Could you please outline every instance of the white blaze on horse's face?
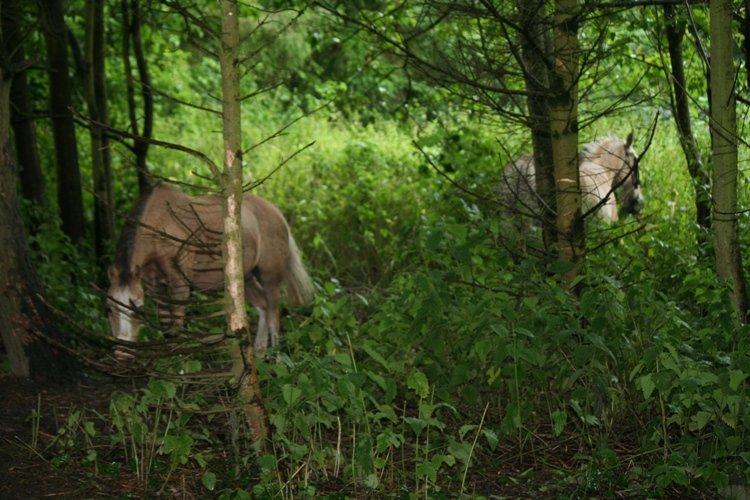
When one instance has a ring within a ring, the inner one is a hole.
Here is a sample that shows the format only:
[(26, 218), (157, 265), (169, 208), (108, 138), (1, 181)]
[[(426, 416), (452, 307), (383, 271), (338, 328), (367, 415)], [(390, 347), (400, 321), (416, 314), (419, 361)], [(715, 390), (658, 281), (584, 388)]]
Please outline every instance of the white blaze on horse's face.
[(122, 284), (118, 282), (120, 280), (113, 280), (108, 292), (108, 313), (112, 335), (119, 340), (131, 341), (132, 342), (137, 340), (140, 322), (138, 311), (143, 305), (143, 289), (139, 280), (134, 280), (129, 283)]

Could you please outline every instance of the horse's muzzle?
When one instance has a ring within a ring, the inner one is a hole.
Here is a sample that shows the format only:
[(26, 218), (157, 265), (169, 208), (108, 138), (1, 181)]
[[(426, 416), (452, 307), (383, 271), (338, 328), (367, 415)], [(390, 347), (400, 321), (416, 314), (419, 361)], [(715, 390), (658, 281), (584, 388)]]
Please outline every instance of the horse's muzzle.
[(644, 207), (645, 202), (642, 196), (638, 196), (630, 199), (626, 205), (623, 208), (626, 213), (633, 215), (640, 213)]

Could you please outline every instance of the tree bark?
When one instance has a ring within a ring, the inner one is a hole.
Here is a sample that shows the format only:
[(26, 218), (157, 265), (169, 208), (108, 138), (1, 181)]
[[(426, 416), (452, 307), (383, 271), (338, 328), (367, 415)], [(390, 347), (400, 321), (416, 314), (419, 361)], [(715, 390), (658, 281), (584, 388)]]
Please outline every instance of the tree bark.
[[(132, 133), (143, 138), (134, 140), (133, 148), (136, 162), (136, 169), (140, 194), (144, 193), (150, 189), (149, 173), (147, 163), (147, 157), (149, 146), (149, 140), (153, 134), (153, 94), (147, 60), (142, 45), (140, 0), (131, 0), (128, 6), (128, 0), (121, 0), (122, 21), (123, 29), (122, 37), (124, 70), (126, 75), (127, 101)], [(132, 40), (136, 64), (140, 81), (141, 97), (143, 108), (143, 130), (139, 134), (139, 127), (137, 118), (135, 92), (132, 67), (130, 59), (130, 44)]]
[(709, 5), (711, 42), (710, 47), (711, 73), (711, 117), (710, 121), (712, 141), (714, 219), (713, 220), (716, 268), (719, 278), (730, 283), (732, 288), (731, 299), (739, 320), (744, 324), (747, 318), (747, 296), (738, 236), (737, 213), (737, 185), (738, 171), (737, 130), (734, 87), (735, 75), (735, 68), (732, 56), (732, 4), (731, 0), (711, 0)]
[(68, 69), (68, 59), (66, 38), (67, 32), (61, 0), (40, 0), (40, 16), (46, 46), (49, 83), (50, 101), (57, 170), (57, 197), (63, 230), (73, 242), (78, 242), (84, 237), (85, 229), (80, 174), (74, 123), (71, 109), (72, 105), (72, 87)]
[(563, 273), (563, 280), (570, 285), (582, 271), (585, 255), (585, 238), (582, 214), (582, 201), (580, 187), (578, 155), (577, 89), (578, 63), (577, 18), (579, 14), (578, 0), (555, 0), (553, 50), (554, 60), (550, 83), (552, 95), (550, 106), (552, 143), (557, 210), (556, 223), (558, 243), (558, 257), (566, 269)]
[(23, 377), (48, 378), (60, 379), (70, 375), (72, 371), (69, 357), (41, 341), (35, 333), (43, 333), (51, 337), (59, 336), (59, 332), (52, 325), (49, 312), (40, 296), (42, 289), (34, 268), (31, 263), (17, 196), (18, 180), (9, 145), (9, 119), (12, 72), (9, 67), (7, 54), (3, 53), (0, 63), (0, 333), (10, 364), (12, 374)]
[[(16, 156), (20, 169), (20, 177), (23, 197), (39, 205), (46, 205), (46, 199), (44, 181), (39, 159), (35, 127), (33, 117), (33, 106), (29, 90), (26, 72), (21, 68), (14, 76), (10, 90), (11, 116)], [(19, 69), (26, 64), (23, 45), (24, 37), (22, 26), (21, 6), (20, 2), (6, 2), (2, 11), (2, 31), (4, 35), (4, 49), (9, 58), (9, 63)]]
[(692, 131), (688, 92), (687, 92), (682, 49), (682, 42), (685, 29), (684, 24), (678, 24), (673, 6), (664, 4), (664, 10), (666, 21), (666, 34), (671, 66), (672, 108), (679, 135), (680, 144), (686, 159), (688, 170), (691, 177), (695, 196), (696, 218), (696, 223), (699, 230), (699, 242), (703, 242), (711, 227), (710, 200), (710, 178), (703, 164), (700, 152)]
[(220, 0), (222, 27), (219, 53), (221, 70), (224, 168), (224, 224), (223, 249), (227, 320), (229, 333), (239, 341), (236, 347), (234, 372), (239, 381), (239, 395), (243, 403), (254, 443), (259, 449), (263, 447), (270, 428), (267, 415), (263, 406), (245, 307), (241, 212), (243, 188), (240, 91), (238, 65), (239, 28), (237, 0)]
[(529, 115), (528, 123), (531, 132), (534, 156), (536, 197), (539, 201), (541, 224), (545, 249), (549, 251), (554, 245), (556, 237), (555, 221), (556, 213), (555, 186), (552, 141), (550, 134), (550, 109), (548, 100), (549, 88), (549, 68), (544, 56), (550, 52), (546, 30), (548, 25), (544, 12), (545, 0), (517, 0), (517, 6), (520, 16), (520, 43), (522, 58), (521, 62), (526, 88), (529, 93), (527, 104)]
[(114, 230), (113, 200), (111, 170), (111, 159), (108, 140), (104, 128), (96, 124), (108, 125), (108, 121), (104, 77), (104, 0), (87, 0), (86, 8), (85, 70), (84, 75), (86, 100), (91, 124), (90, 132), (94, 202), (94, 244), (97, 261), (100, 271), (100, 282), (106, 279), (106, 265), (105, 258), (108, 246), (113, 237)]

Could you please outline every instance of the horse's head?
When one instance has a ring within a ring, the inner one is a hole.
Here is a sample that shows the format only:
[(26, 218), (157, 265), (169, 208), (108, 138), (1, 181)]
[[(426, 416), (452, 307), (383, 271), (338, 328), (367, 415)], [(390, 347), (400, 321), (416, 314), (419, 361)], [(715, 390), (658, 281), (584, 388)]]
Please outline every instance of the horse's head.
[(632, 147), (633, 141), (633, 133), (631, 132), (624, 142), (619, 141), (623, 150), (614, 152), (614, 153), (622, 162), (614, 180), (614, 185), (619, 186), (618, 199), (623, 211), (628, 214), (634, 215), (639, 213), (643, 209), (644, 201), (641, 191), (639, 167), (639, 158)]
[[(108, 314), (112, 334), (117, 340), (136, 341), (140, 327), (140, 316), (139, 311), (144, 301), (144, 293), (139, 269), (125, 273), (114, 264), (108, 271), (110, 285), (108, 292), (107, 304)], [(129, 354), (116, 347), (115, 356), (120, 359), (131, 357)]]

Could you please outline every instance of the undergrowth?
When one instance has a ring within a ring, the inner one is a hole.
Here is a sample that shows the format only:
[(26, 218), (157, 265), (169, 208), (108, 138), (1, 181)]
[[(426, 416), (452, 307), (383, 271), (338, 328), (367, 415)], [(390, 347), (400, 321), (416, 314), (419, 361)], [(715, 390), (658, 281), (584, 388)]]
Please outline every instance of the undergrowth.
[[(324, 494), (391, 495), (469, 494), (636, 495), (713, 492), (749, 478), (747, 381), (750, 365), (747, 329), (735, 327), (725, 290), (716, 283), (709, 259), (695, 250), (690, 200), (671, 195), (690, 191), (686, 175), (674, 176), (666, 166), (679, 162), (679, 147), (660, 131), (642, 173), (647, 204), (641, 230), (623, 236), (589, 256), (580, 297), (563, 292), (550, 269), (531, 258), (511, 254), (503, 248), (505, 228), (490, 209), (495, 171), (507, 158), (497, 153), (492, 132), (466, 123), (420, 131), (422, 146), (446, 171), (438, 174), (411, 144), (411, 131), (384, 120), (361, 128), (329, 124), (312, 148), (257, 189), (287, 213), (317, 286), (316, 302), (307, 309), (287, 311), (282, 347), (258, 365), (273, 432), (270, 452), (257, 457), (246, 445), (241, 415), (173, 380), (152, 379), (135, 390), (113, 394), (108, 415), (79, 409), (71, 413), (46, 452), (96, 468), (98, 474), (133, 474), (146, 491), (160, 491), (178, 470), (195, 478), (196, 487), (227, 498)], [(31, 245), (53, 302), (92, 329), (108, 334), (100, 296), (73, 279), (48, 256), (79, 251), (64, 243), (55, 227), (35, 235)], [(200, 356), (165, 361), (165, 372), (185, 374), (201, 370)], [(324, 119), (316, 115), (284, 141), (291, 145), (318, 128)], [(272, 171), (271, 161), (258, 165), (259, 173)], [(165, 165), (164, 174), (175, 174), (178, 167)]]

